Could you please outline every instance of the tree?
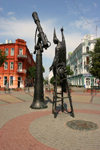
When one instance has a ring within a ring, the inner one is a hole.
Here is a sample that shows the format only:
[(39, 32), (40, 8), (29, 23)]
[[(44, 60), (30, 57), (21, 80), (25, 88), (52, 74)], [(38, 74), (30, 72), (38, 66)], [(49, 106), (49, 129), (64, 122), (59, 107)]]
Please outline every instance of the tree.
[(54, 84), (54, 76), (50, 79), (50, 82), (53, 86)]
[(42, 65), (42, 70), (44, 74), (45, 70), (45, 69)]
[[(54, 84), (54, 80), (55, 82), (54, 77), (54, 76), (50, 79), (50, 82), (53, 86)], [(57, 76), (57, 84), (59, 87), (60, 83), (60, 78), (61, 77)]]
[(49, 84), (48, 83), (48, 79), (49, 78), (45, 77), (44, 82), (45, 85)]
[(27, 70), (27, 74), (28, 78), (32, 78), (30, 79), (35, 78), (36, 74), (36, 68), (37, 67), (33, 66), (31, 67)]
[(91, 51), (89, 52), (90, 56), (90, 60), (89, 71), (92, 75), (100, 80), (100, 39), (98, 39), (95, 45), (94, 50), (95, 51)]
[(3, 63), (7, 60), (7, 58), (5, 54), (1, 49), (0, 51), (0, 67), (1, 67)]
[(68, 65), (66, 66), (67, 74), (68, 75), (73, 75), (73, 71), (70, 69), (70, 65)]
[[(35, 78), (36, 74), (36, 66), (34, 66), (30, 67), (27, 71), (27, 74), (28, 78)], [(42, 65), (42, 70), (44, 74), (45, 70), (45, 69)]]

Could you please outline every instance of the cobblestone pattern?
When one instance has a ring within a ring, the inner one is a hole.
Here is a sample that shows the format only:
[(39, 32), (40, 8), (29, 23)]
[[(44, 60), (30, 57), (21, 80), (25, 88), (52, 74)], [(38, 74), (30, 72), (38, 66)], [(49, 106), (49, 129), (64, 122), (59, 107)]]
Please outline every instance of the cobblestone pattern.
[[(0, 150), (50, 150), (53, 148), (60, 150), (100, 150), (100, 119), (99, 114), (100, 116), (100, 107), (99, 103), (95, 104), (87, 103), (87, 95), (85, 100), (86, 102), (80, 100), (78, 98), (78, 94), (76, 97), (79, 101), (78, 103), (73, 100), (73, 105), (75, 112), (75, 117), (74, 119), (69, 116), (69, 115), (62, 113), (58, 115), (56, 119), (55, 120), (53, 114), (44, 117), (42, 116), (49, 114), (46, 110), (51, 110), (52, 105), (51, 102), (52, 98), (52, 94), (47, 94), (46, 96), (46, 100), (48, 107), (48, 109), (40, 110), (29, 109), (33, 99), (32, 97), (28, 98), (24, 92), (15, 92), (10, 94), (10, 98), (11, 96), (13, 97), (13, 101), (21, 99), (27, 102), (23, 103), (5, 104), (0, 104), (0, 146)], [(68, 128), (66, 125), (67, 121), (70, 121), (75, 119), (79, 119), (91, 121), (97, 123), (98, 127), (98, 129), (94, 131), (88, 131), (90, 132), (81, 131), (83, 132), (76, 131), (72, 132), (72, 129)], [(14, 97), (18, 97), (16, 98), (14, 99)], [(41, 142), (43, 143), (45, 144), (41, 144)], [(43, 145), (46, 144), (47, 146)], [(97, 101), (99, 101), (98, 98)], [(29, 127), (30, 124), (30, 129)]]
[(10, 95), (11, 94), (1, 94), (0, 97), (1, 100), (8, 103), (12, 103), (23, 102), (21, 100), (15, 97)]
[(0, 133), (0, 150), (56, 150), (54, 149), (53, 149), (39, 142), (33, 137), (30, 134), (28, 130), (28, 129), (30, 122), (34, 120), (35, 119), (48, 114), (51, 112), (48, 111), (44, 111), (40, 112), (36, 112), (22, 116), (16, 118), (11, 120), (1, 128)]
[(0, 100), (0, 105), (5, 104), (6, 104), (6, 102), (2, 100)]
[[(100, 116), (95, 114), (86, 114), (80, 113), (82, 114), (77, 113), (75, 118), (74, 119), (67, 115), (68, 114), (62, 113), (58, 115), (56, 119), (51, 115), (40, 118), (34, 121), (30, 126), (30, 133), (37, 139), (41, 142), (47, 144), (45, 145), (51, 146), (59, 150), (100, 150)], [(82, 131), (74, 130), (66, 126), (66, 124), (68, 121), (75, 120), (80, 120), (78, 119), (85, 120), (86, 120), (94, 122), (98, 124), (98, 129), (97, 129), (93, 131)]]
[(32, 101), (33, 99), (33, 98), (30, 94), (30, 93), (21, 92), (19, 95), (16, 93), (13, 94), (12, 92), (12, 95), (17, 98), (26, 102), (28, 101)]

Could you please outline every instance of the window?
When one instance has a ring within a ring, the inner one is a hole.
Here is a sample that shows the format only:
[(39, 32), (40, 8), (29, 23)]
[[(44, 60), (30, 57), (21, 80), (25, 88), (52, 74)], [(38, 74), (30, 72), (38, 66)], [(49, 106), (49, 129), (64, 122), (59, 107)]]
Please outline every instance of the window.
[(90, 84), (90, 78), (86, 78), (86, 85), (89, 86)]
[(22, 63), (20, 61), (18, 64), (18, 70), (22, 71)]
[(11, 48), (11, 56), (14, 56), (14, 48)]
[(23, 49), (19, 49), (19, 55), (23, 55)]
[(89, 57), (87, 55), (86, 59), (86, 63), (88, 66), (89, 62)]
[(87, 45), (86, 49), (86, 53), (90, 52), (89, 51), (89, 47)]
[(8, 48), (6, 48), (5, 51), (5, 55), (8, 56)]
[(13, 70), (14, 68), (14, 62), (11, 62), (10, 65), (10, 70)]
[(7, 70), (8, 68), (8, 62), (5, 62), (4, 65), (4, 70)]
[(13, 85), (13, 76), (10, 76), (10, 85)]
[(8, 84), (7, 83), (7, 76), (4, 76), (4, 85)]

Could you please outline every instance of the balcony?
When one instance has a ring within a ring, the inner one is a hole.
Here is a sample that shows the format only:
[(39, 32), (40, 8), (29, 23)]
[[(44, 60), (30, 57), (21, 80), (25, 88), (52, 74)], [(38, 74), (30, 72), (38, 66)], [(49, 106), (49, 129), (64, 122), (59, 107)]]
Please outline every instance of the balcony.
[(27, 55), (18, 55), (17, 58), (26, 59), (27, 57)]
[(17, 72), (20, 73), (26, 73), (26, 69), (18, 69)]

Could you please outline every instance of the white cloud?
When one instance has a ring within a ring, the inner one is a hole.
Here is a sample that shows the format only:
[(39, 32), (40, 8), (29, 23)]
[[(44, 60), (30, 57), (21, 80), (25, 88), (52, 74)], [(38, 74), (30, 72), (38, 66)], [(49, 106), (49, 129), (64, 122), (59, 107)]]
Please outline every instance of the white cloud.
[(80, 33), (73, 33), (65, 35), (66, 43), (67, 52), (71, 52), (71, 51), (75, 50), (75, 48), (83, 41), (81, 41), (83, 37), (82, 36)]
[(14, 12), (8, 12), (8, 15), (14, 15), (16, 13)]
[[(21, 36), (25, 38), (30, 36), (31, 32), (29, 31), (32, 29), (32, 23), (30, 21), (26, 20), (18, 20), (14, 18), (9, 19), (1, 18), (1, 21), (0, 28), (2, 28), (3, 32), (2, 30), (2, 35), (5, 35), (6, 33), (6, 36), (13, 37), (13, 38), (17, 36), (21, 37), (19, 36)], [(30, 28), (31, 26), (31, 29)]]
[(34, 3), (33, 8), (34, 12), (37, 8), (37, 7)]
[[(24, 20), (18, 20), (15, 18), (10, 18), (8, 19), (4, 18), (0, 18), (1, 22), (0, 23), (0, 33), (1, 37), (5, 40), (3, 42), (7, 39), (15, 41), (17, 38), (21, 38), (27, 41), (27, 45), (31, 52), (35, 51), (34, 50), (34, 38), (36, 27), (36, 26), (33, 20), (26, 19)], [(46, 33), (48, 39), (51, 43), (51, 46), (46, 50), (44, 50), (43, 57), (43, 61), (45, 61), (44, 66), (46, 69), (46, 76), (48, 73), (48, 69), (52, 63), (55, 53), (55, 44), (53, 44), (53, 37), (54, 25), (56, 21), (57, 20), (48, 20), (40, 23), (43, 29), (44, 33)], [(68, 34), (64, 32), (66, 43), (67, 52), (72, 51), (80, 44), (82, 37), (83, 36), (79, 33), (73, 32), (75, 33)], [(56, 33), (59, 40), (61, 39), (61, 34), (60, 30), (56, 29)], [(75, 24), (78, 25), (78, 22)]]
[(33, 46), (32, 46), (34, 42), (34, 37), (35, 25), (33, 21), (32, 19), (32, 21), (28, 20), (18, 20), (15, 18), (6, 19), (4, 18), (0, 18), (1, 21), (0, 26), (0, 34), (5, 41), (5, 37), (6, 38), (14, 40), (18, 38), (21, 38), (27, 41), (27, 44), (30, 49), (33, 49)]
[[(76, 47), (80, 44), (83, 37), (82, 36), (80, 33), (75, 33), (75, 32), (70, 34), (64, 33), (66, 43), (66, 47), (67, 53), (68, 55), (68, 52), (75, 50)], [(53, 40), (53, 31), (52, 29), (51, 36), (50, 35), (50, 33), (48, 37), (49, 37), (51, 38), (48, 38), (51, 42), (52, 43), (50, 48), (47, 49), (49, 50), (47, 50), (43, 53), (47, 56), (46, 57), (53, 59), (55, 54), (55, 49), (56, 45), (52, 42)], [(59, 40), (61, 40), (60, 29), (58, 34), (57, 32), (56, 34)]]
[[(15, 18), (10, 18), (8, 19), (4, 18), (0, 18), (1, 21), (0, 26), (0, 33), (1, 37), (4, 39), (3, 43), (4, 42), (6, 38), (10, 40), (10, 39), (14, 41), (15, 39), (20, 38), (25, 39), (23, 40), (27, 41), (27, 45), (31, 52), (35, 51), (34, 50), (34, 38), (36, 27), (36, 26), (33, 20), (26, 19), (24, 20), (18, 20)], [(44, 76), (47, 76), (49, 71), (49, 68), (52, 63), (55, 53), (55, 49), (56, 45), (53, 42), (53, 37), (54, 25), (56, 21), (57, 20), (48, 20), (40, 23), (43, 29), (44, 33), (46, 33), (48, 40), (51, 42), (51, 46), (46, 50), (44, 50), (43, 57), (43, 64), (45, 68), (46, 71)], [(67, 53), (74, 50), (81, 42), (82, 36), (79, 32), (75, 32), (70, 34), (66, 33), (67, 29), (65, 29), (64, 34), (66, 42)], [(75, 22), (74, 23), (73, 25), (78, 27), (79, 28), (82, 24), (83, 22), (80, 20)], [(59, 40), (61, 40), (61, 33), (59, 28), (58, 30), (55, 26), (56, 30), (56, 33)], [(85, 28), (84, 25), (83, 28)]]
[[(89, 19), (83, 18), (82, 17), (78, 20), (77, 20), (69, 25), (73, 26), (74, 28), (78, 28), (76, 29), (83, 31), (84, 33), (84, 31), (88, 33), (86, 34), (91, 34), (95, 35), (96, 33), (96, 20), (98, 20), (98, 18), (93, 19)], [(99, 35), (100, 37), (100, 34), (98, 34)], [(98, 28), (99, 30), (99, 27)]]
[[(0, 34), (4, 39), (4, 37), (8, 37), (8, 39), (11, 38), (12, 40), (12, 37), (15, 41), (16, 38), (22, 38), (26, 40), (29, 48), (32, 49), (33, 49), (34, 43), (34, 38), (36, 27), (36, 26), (33, 20), (18, 20), (15, 18), (5, 19), (7, 18), (0, 18), (1, 21), (0, 26)], [(49, 20), (41, 23), (42, 25), (43, 31), (46, 33), (48, 40), (52, 41), (53, 28), (53, 24), (54, 20)], [(52, 53), (51, 55), (53, 56)]]
[(97, 7), (97, 3), (95, 2), (93, 2), (93, 6), (96, 7)]
[(91, 20), (88, 20), (81, 17), (80, 19), (75, 21), (72, 25), (78, 28), (84, 29), (87, 30), (92, 30), (90, 29), (93, 23), (92, 24)]
[[(4, 38), (5, 36), (14, 40), (17, 38), (22, 38), (27, 41), (27, 46), (28, 44), (29, 49), (33, 51), (34, 43), (34, 38), (36, 27), (36, 26), (33, 20), (18, 20), (15, 18), (6, 19), (4, 18), (0, 18), (1, 21), (0, 26), (0, 35)], [(55, 53), (55, 46), (57, 46), (53, 44), (53, 37), (54, 25), (56, 21), (57, 20), (48, 20), (40, 23), (43, 29), (44, 33), (46, 33), (48, 39), (51, 43), (51, 45), (49, 49), (44, 51), (45, 56), (49, 58), (53, 58)], [(82, 37), (81, 34), (77, 33), (68, 34), (64, 32), (65, 37), (66, 41), (66, 46), (69, 52), (75, 49), (78, 45), (79, 44)], [(61, 38), (61, 34), (60, 30), (56, 29), (56, 34), (60, 41)], [(78, 21), (73, 24), (77, 26), (79, 26), (83, 23), (80, 21), (79, 23)]]
[(4, 9), (0, 7), (0, 12), (4, 11), (2, 10)]

